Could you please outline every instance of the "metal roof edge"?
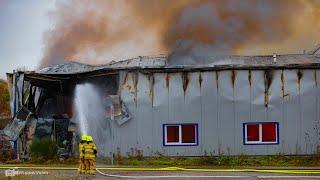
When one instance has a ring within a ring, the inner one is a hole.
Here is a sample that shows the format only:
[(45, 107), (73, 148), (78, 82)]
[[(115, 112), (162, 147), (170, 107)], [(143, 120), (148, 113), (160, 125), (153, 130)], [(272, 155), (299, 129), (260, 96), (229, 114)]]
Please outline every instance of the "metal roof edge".
[(279, 65), (273, 64), (275, 65), (259, 65), (255, 66), (249, 65), (219, 65), (210, 67), (206, 66), (192, 66), (188, 67), (184, 66), (178, 67), (180, 66), (168, 67), (150, 67), (152, 68), (144, 67), (129, 67), (111, 68), (107, 68), (99, 69), (91, 71), (68, 74), (47, 74), (32, 72), (28, 72), (24, 74), (26, 79), (32, 78), (30, 79), (36, 79), (38, 75), (40, 79), (49, 79), (51, 80), (56, 79), (63, 80), (67, 80), (71, 78), (81, 78), (84, 76), (90, 77), (95, 76), (101, 76), (105, 75), (116, 74), (121, 71), (127, 71), (152, 72), (162, 73), (169, 72), (186, 72), (191, 71), (189, 72), (196, 71), (211, 71), (234, 70), (267, 70), (290, 69), (320, 69), (320, 63), (311, 63), (309, 64), (299, 64)]

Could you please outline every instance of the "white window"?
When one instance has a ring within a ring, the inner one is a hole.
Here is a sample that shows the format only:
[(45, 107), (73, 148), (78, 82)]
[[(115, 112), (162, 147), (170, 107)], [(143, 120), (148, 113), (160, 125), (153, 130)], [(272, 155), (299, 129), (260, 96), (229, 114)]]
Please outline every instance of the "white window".
[(244, 123), (243, 127), (244, 129), (244, 143), (245, 145), (264, 144), (278, 144), (279, 142), (279, 124), (276, 122), (262, 122), (260, 123)]
[(164, 139), (164, 146), (172, 146), (187, 145), (194, 146), (198, 145), (198, 125), (196, 124), (165, 124), (163, 125)]

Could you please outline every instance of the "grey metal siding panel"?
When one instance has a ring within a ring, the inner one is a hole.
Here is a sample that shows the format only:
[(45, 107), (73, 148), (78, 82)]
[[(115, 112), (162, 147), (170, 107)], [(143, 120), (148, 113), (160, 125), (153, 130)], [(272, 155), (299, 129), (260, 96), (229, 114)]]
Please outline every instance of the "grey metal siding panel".
[[(265, 92), (266, 100), (267, 105), (265, 105), (266, 113), (266, 117), (265, 121), (274, 122), (279, 122), (279, 131), (282, 132), (283, 128), (283, 119), (282, 115), (283, 109), (282, 92), (281, 85), (281, 71), (277, 70), (279, 71), (276, 71), (264, 72), (266, 77), (266, 75), (269, 73), (270, 78), (265, 78), (265, 85), (266, 84), (270, 84), (270, 85), (269, 89), (265, 88), (267, 92)], [(281, 149), (281, 143), (278, 145), (266, 145), (267, 154), (279, 154)]]
[(202, 143), (203, 149), (203, 154), (212, 155), (218, 155), (218, 108), (217, 83), (216, 72), (203, 72), (202, 75), (201, 96), (203, 120), (202, 127), (202, 138), (200, 138), (200, 142)]
[[(199, 78), (200, 73), (198, 72), (194, 72), (196, 73), (188, 73), (183, 77), (188, 79), (188, 84), (185, 80), (184, 87), (185, 85), (184, 96), (184, 119), (186, 123), (197, 123), (198, 125), (198, 131), (202, 132), (202, 128), (201, 119), (202, 119), (201, 112), (201, 95)], [(202, 145), (199, 141), (198, 146), (189, 146), (189, 148), (183, 147), (183, 151), (185, 155), (190, 155), (195, 156), (199, 154), (201, 154)], [(198, 140), (202, 139), (201, 133), (198, 133)]]
[[(162, 124), (169, 120), (169, 111), (168, 107), (169, 97), (168, 92), (169, 92), (167, 80), (167, 74), (163, 73), (157, 73), (155, 74), (154, 75), (154, 83), (153, 90), (154, 94), (153, 99), (154, 97), (153, 104), (153, 128), (152, 126), (153, 134), (153, 150), (155, 153), (159, 153), (164, 155), (168, 155), (163, 146), (163, 139)], [(149, 128), (151, 127), (147, 127), (145, 128)]]
[(143, 154), (149, 157), (152, 153), (153, 145), (153, 134), (152, 130), (153, 122), (152, 95), (153, 97), (153, 75), (148, 75), (140, 73), (138, 74), (137, 75), (137, 96), (136, 101), (137, 99), (136, 106), (136, 114), (137, 130), (136, 128), (137, 134), (137, 145), (136, 150), (142, 150)]
[(315, 129), (316, 137), (315, 141), (317, 154), (318, 153), (320, 152), (320, 119), (319, 121), (320, 115), (320, 109), (319, 111), (320, 105), (320, 75), (320, 71), (316, 70), (314, 70), (315, 72), (316, 89), (316, 101), (317, 99), (316, 110), (317, 114), (316, 115), (316, 119), (314, 127)]
[(234, 148), (234, 137), (235, 128), (234, 126), (235, 124), (234, 119), (235, 121), (234, 98), (234, 91), (233, 86), (231, 82), (231, 76), (232, 71), (221, 71), (218, 76), (219, 76), (218, 80), (219, 86), (218, 85), (219, 108), (218, 106), (219, 112), (218, 121), (219, 142), (218, 153), (221, 154), (225, 155), (229, 155), (233, 154)]
[(315, 71), (316, 88), (316, 101), (317, 99), (316, 110), (317, 114), (316, 118), (315, 127), (314, 126), (315, 130), (316, 135), (317, 135), (315, 143), (316, 141), (316, 147), (317, 145), (316, 150), (318, 154), (320, 151), (320, 119), (319, 121), (320, 115), (320, 109), (319, 111), (320, 105), (320, 86), (319, 88), (320, 84), (320, 71), (316, 70)]
[[(251, 102), (252, 106), (251, 107), (251, 121), (249, 122), (265, 122), (266, 120), (265, 98), (264, 93), (265, 89), (264, 82), (264, 71), (252, 71), (252, 84), (250, 93), (251, 95)], [(247, 150), (248, 154), (257, 155), (267, 154), (266, 146), (264, 145), (245, 145)]]
[[(182, 77), (180, 73), (172, 73), (174, 74), (169, 74), (169, 103), (168, 101), (169, 116), (167, 120), (165, 120), (165, 123), (168, 124), (184, 123), (188, 121), (185, 118), (185, 112), (184, 93), (182, 85)], [(168, 153), (169, 154), (174, 156), (183, 155), (184, 155), (183, 151), (186, 147), (176, 146), (168, 146), (164, 147)]]
[(235, 92), (234, 98), (235, 104), (235, 129), (234, 133), (235, 139), (235, 152), (234, 154), (240, 153), (242, 154), (246, 154), (250, 152), (250, 147), (246, 146), (243, 145), (243, 123), (247, 122), (251, 122), (251, 113), (250, 115), (251, 107), (250, 98), (251, 86), (250, 84), (252, 79), (251, 74), (251, 72), (247, 71), (238, 71), (236, 76), (235, 83), (235, 88), (234, 92)]
[(286, 149), (282, 150), (288, 154), (297, 154), (301, 153), (301, 147), (299, 143), (300, 143), (298, 139), (299, 135), (300, 127), (299, 123), (300, 121), (300, 107), (299, 94), (297, 76), (297, 71), (295, 70), (285, 70), (284, 73), (284, 121), (282, 125), (284, 128), (283, 132), (280, 132), (280, 138), (285, 140), (284, 141), (285, 144), (284, 147)]
[(302, 146), (302, 153), (304, 154), (308, 154), (315, 153), (316, 148), (315, 143), (317, 142), (316, 139), (316, 134), (314, 128), (315, 123), (316, 119), (316, 90), (314, 78), (314, 72), (311, 70), (301, 70), (302, 76), (300, 82), (300, 87), (301, 109), (301, 126), (300, 126), (302, 131), (300, 136), (301, 140), (304, 144), (304, 146)]
[[(318, 70), (276, 70), (269, 71), (260, 70), (230, 70), (226, 71), (216, 71), (180, 73), (156, 73), (149, 75), (138, 73), (129, 73), (121, 72), (120, 77), (120, 87), (121, 99), (128, 107), (133, 119), (119, 127), (115, 126), (116, 142), (124, 155), (132, 149), (142, 150), (146, 157), (157, 153), (173, 156), (186, 156), (215, 155), (222, 154), (229, 155), (246, 154), (251, 155), (282, 154), (310, 154), (315, 153), (319, 144), (319, 110), (320, 104), (318, 98), (320, 94), (318, 86), (320, 74)], [(280, 134), (280, 145), (243, 145), (243, 134), (242, 123), (247, 122), (267, 122), (274, 121), (279, 122)], [(163, 133), (162, 125), (168, 123), (199, 123), (199, 146), (163, 146)]]
[(121, 100), (126, 103), (127, 106), (132, 116), (132, 120), (131, 120), (119, 127), (114, 123), (113, 128), (114, 126), (115, 145), (115, 149), (119, 148), (120, 152), (123, 155), (127, 155), (125, 154), (130, 153), (132, 148), (134, 149), (136, 148), (137, 140), (138, 140), (137, 135), (137, 124), (136, 103), (136, 98), (135, 77), (136, 77), (135, 73), (128, 73), (124, 72), (120, 74), (122, 81), (121, 83), (120, 81), (121, 90), (120, 88), (121, 96)]

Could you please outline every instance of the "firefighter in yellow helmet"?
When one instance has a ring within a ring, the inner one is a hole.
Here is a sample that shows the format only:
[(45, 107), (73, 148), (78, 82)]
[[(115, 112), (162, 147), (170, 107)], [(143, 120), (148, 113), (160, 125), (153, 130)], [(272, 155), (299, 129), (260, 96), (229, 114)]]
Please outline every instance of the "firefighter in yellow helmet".
[(86, 173), (89, 174), (94, 174), (96, 166), (95, 158), (96, 158), (97, 151), (96, 146), (93, 141), (93, 138), (91, 136), (87, 136), (87, 141), (84, 145), (84, 154)]
[(85, 151), (84, 146), (87, 142), (87, 136), (88, 136), (87, 134), (83, 134), (81, 138), (81, 140), (79, 144), (79, 165), (80, 163), (78, 170), (78, 171), (80, 174), (85, 173)]

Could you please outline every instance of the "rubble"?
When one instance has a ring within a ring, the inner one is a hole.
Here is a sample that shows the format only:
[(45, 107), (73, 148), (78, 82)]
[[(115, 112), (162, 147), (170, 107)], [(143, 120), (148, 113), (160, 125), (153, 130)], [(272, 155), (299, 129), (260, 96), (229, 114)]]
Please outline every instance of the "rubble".
[(35, 137), (36, 138), (41, 139), (39, 138), (47, 137), (51, 137), (51, 136), (53, 129), (53, 121), (55, 120), (51, 119), (43, 118), (38, 118), (36, 126)]

